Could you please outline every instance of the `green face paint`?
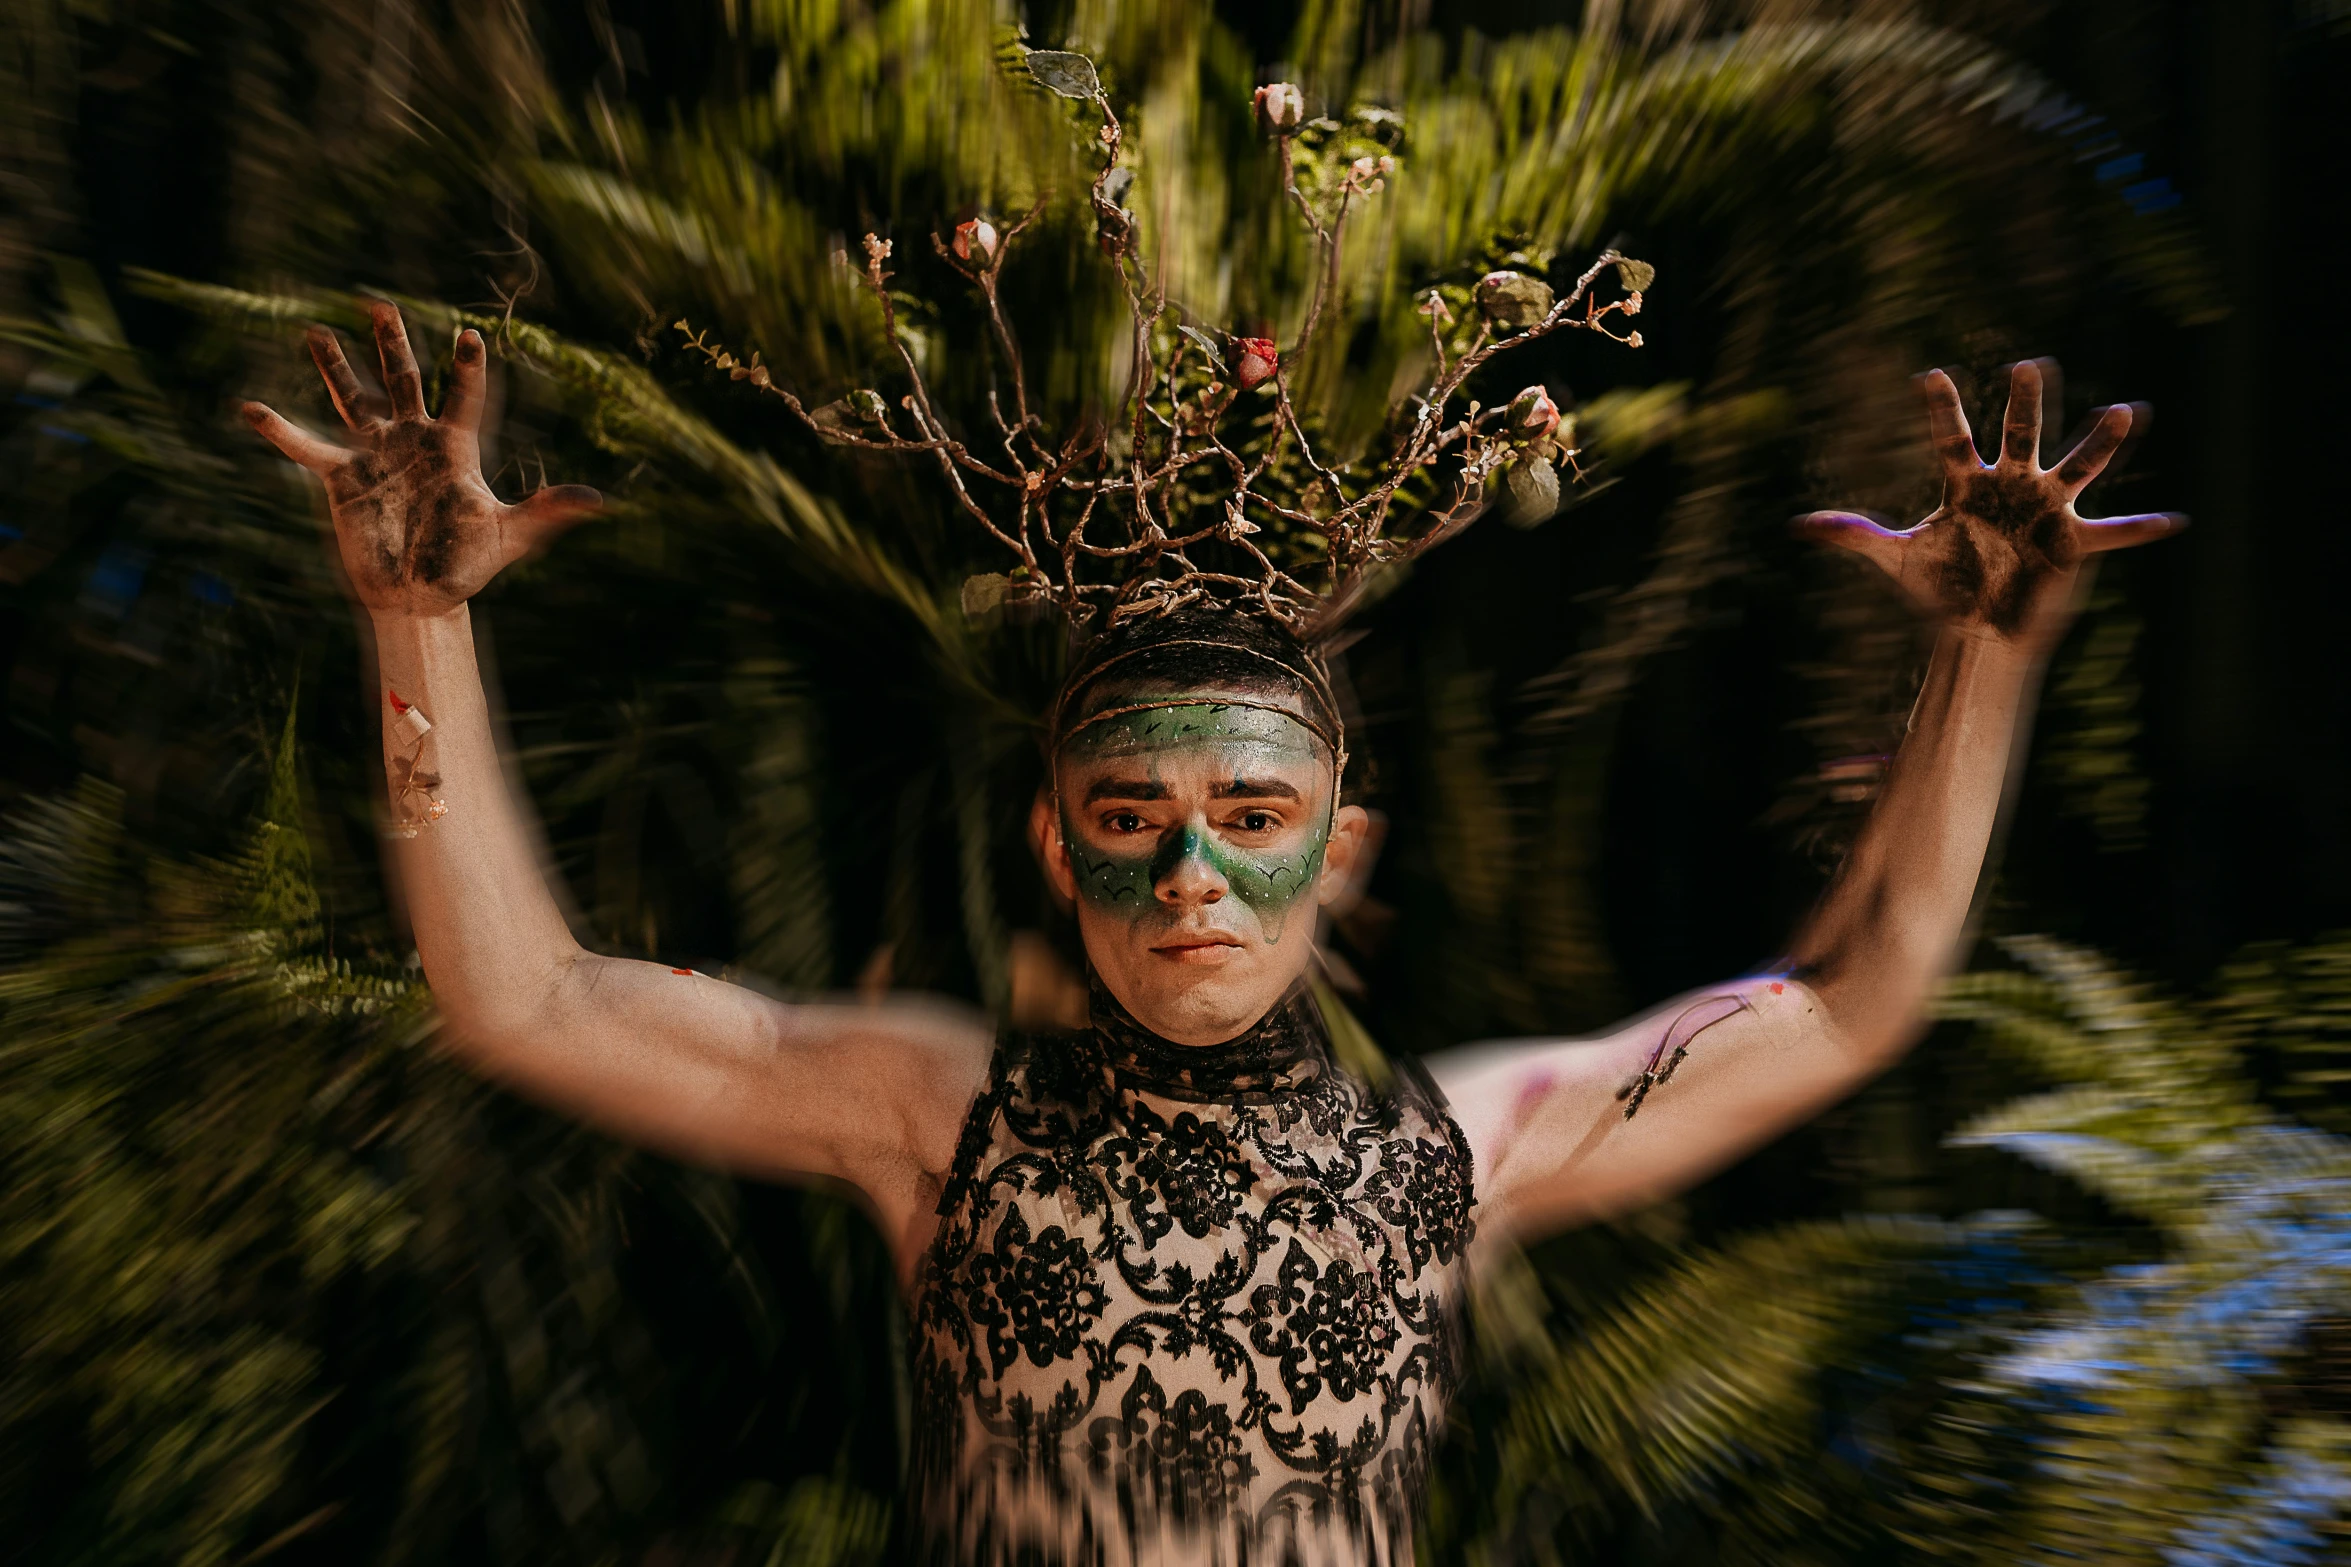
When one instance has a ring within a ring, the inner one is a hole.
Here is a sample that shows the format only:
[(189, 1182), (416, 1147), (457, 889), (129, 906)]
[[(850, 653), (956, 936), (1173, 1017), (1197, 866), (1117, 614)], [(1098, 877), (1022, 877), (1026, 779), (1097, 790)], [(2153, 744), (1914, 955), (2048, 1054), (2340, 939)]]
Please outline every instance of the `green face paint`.
[[(1154, 834), (1136, 834), (1134, 854), (1114, 853), (1092, 845), (1078, 832), (1065, 800), (1060, 824), (1081, 893), (1093, 907), (1133, 920), (1160, 909), (1156, 888), (1190, 858), (1212, 870), (1256, 914), (1269, 942), (1279, 942), (1298, 900), (1310, 892), (1321, 869), (1331, 826), (1328, 802), (1298, 830), (1283, 834), (1280, 849), (1231, 844), (1194, 816)], [(1210, 749), (1215, 778), (1262, 777), (1276, 769), (1295, 779), (1302, 764), (1319, 769), (1324, 761), (1309, 731), (1279, 713), (1199, 701), (1123, 714), (1078, 732), (1064, 753), (1081, 767), (1103, 762), (1135, 764), (1135, 775), (1163, 788), (1167, 763)]]

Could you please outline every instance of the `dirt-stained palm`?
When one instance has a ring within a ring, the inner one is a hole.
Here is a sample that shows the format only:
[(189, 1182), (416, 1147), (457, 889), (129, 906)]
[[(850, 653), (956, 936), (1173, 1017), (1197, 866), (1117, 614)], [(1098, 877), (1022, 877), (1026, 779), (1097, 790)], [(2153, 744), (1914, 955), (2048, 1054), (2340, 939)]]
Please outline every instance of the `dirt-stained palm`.
[(1893, 531), (1857, 513), (1811, 513), (1802, 524), (1812, 536), (1863, 555), (1884, 570), (1919, 611), (1945, 623), (2043, 651), (2063, 631), (2089, 556), (2158, 539), (2185, 526), (2185, 519), (2169, 513), (2084, 520), (2073, 503), (2105, 468), (2146, 410), (2119, 404), (2103, 409), (2081, 441), (2053, 468), (2039, 464), (2044, 381), (2054, 379), (2054, 363), (2026, 360), (2013, 366), (2001, 448), (1995, 463), (1982, 462), (1953, 380), (1939, 369), (1919, 378), (1943, 481), (1942, 503), (1909, 531)]
[(354, 594), (371, 613), (442, 615), (467, 600), (502, 569), (601, 506), (597, 491), (580, 485), (546, 486), (515, 505), (499, 501), (480, 470), (480, 428), (485, 402), (485, 344), (469, 327), (456, 338), (449, 392), (438, 420), (426, 412), (423, 381), (397, 307), (381, 301), (371, 311), (386, 397), (377, 399), (364, 389), (334, 333), (323, 325), (309, 328), (308, 346), (345, 425), (359, 443), (356, 450), (313, 436), (259, 402), (244, 404), (243, 413), (262, 436), (324, 482), (343, 564)]

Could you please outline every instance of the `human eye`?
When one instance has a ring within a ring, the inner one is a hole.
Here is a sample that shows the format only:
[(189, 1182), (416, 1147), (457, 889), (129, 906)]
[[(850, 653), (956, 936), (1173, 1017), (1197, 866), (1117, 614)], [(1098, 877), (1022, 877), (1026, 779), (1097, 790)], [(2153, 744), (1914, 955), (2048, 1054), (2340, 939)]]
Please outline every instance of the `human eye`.
[(1282, 824), (1281, 819), (1274, 811), (1253, 808), (1242, 811), (1232, 820), (1232, 829), (1243, 834), (1259, 835), (1278, 831)]
[(1116, 810), (1103, 814), (1102, 823), (1105, 830), (1115, 835), (1131, 835), (1142, 831), (1148, 826), (1142, 815), (1132, 810)]

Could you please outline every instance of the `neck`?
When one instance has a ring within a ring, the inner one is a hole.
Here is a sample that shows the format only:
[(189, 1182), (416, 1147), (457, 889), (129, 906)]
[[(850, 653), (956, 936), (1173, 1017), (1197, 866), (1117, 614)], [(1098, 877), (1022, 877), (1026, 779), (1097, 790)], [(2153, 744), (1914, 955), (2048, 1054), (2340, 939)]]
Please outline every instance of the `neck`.
[(1097, 977), (1092, 980), (1090, 1003), (1093, 1027), (1120, 1079), (1176, 1097), (1224, 1098), (1283, 1092), (1321, 1073), (1328, 1063), (1326, 1027), (1303, 979), (1257, 1021), (1229, 1040), (1208, 1046), (1184, 1046), (1165, 1039), (1136, 1020)]

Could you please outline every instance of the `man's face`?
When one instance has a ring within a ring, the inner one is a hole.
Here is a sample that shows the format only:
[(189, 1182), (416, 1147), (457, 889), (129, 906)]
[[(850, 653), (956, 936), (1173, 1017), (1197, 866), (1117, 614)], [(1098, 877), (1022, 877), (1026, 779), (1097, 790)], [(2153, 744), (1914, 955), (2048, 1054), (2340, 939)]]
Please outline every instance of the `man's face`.
[(1075, 903), (1088, 956), (1109, 989), (1139, 1022), (1175, 1043), (1206, 1046), (1233, 1038), (1261, 1018), (1302, 974), (1311, 955), (1319, 907), (1345, 890), (1368, 822), (1359, 807), (1335, 808), (1333, 757), (1307, 728), (1281, 713), (1220, 703), (1213, 692), (1107, 719), (1078, 730), (1056, 760), (1059, 814), (1039, 824), (1048, 874)]

